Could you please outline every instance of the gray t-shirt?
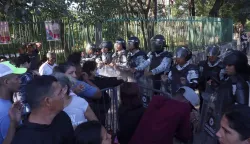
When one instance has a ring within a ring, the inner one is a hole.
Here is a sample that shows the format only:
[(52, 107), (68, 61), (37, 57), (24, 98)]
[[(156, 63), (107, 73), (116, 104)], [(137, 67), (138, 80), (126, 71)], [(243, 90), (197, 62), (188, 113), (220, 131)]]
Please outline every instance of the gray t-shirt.
[(73, 127), (77, 127), (80, 124), (87, 121), (87, 119), (85, 117), (84, 113), (86, 112), (88, 105), (87, 101), (84, 99), (80, 97), (79, 97), (73, 93), (70, 93), (70, 96), (72, 96), (72, 100), (70, 104), (66, 107), (64, 108), (64, 112), (66, 112), (70, 118), (72, 123)]

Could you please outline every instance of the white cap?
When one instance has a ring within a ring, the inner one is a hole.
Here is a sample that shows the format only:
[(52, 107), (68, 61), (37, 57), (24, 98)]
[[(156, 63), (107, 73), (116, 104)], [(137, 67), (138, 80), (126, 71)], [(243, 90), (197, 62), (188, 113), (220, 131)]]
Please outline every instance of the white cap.
[(194, 107), (198, 106), (200, 103), (200, 99), (198, 95), (196, 94), (194, 90), (189, 87), (185, 86), (181, 86), (183, 87), (180, 87), (181, 90), (181, 88), (185, 89), (185, 91), (183, 95)]
[(3, 77), (10, 74), (23, 74), (28, 70), (25, 68), (18, 68), (13, 65), (8, 61), (4, 61), (6, 62), (1, 62), (0, 65), (0, 77)]

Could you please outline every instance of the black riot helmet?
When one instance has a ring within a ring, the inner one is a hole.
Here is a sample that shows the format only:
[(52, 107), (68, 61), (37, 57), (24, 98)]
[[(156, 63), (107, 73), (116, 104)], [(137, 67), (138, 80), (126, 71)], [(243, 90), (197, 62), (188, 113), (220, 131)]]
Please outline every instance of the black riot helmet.
[(140, 43), (140, 41), (138, 37), (132, 36), (134, 37), (130, 37), (128, 40), (128, 44), (130, 50), (134, 50), (132, 49), (130, 49), (131, 45), (132, 46), (136, 49), (139, 49)]
[(100, 44), (99, 48), (100, 46), (101, 49), (106, 48), (109, 50), (107, 51), (111, 51), (113, 48), (113, 43), (110, 41), (104, 41)]
[(97, 48), (98, 47), (94, 44), (89, 43), (86, 48), (87, 50), (91, 50), (95, 51)]
[(124, 39), (120, 38), (116, 39), (116, 42), (114, 43), (119, 44), (120, 44), (125, 51), (126, 49), (126, 41)]
[(167, 48), (165, 37), (162, 35), (155, 35), (155, 36), (151, 38), (150, 43), (151, 41), (151, 50), (152, 52), (156, 52), (163, 51), (166, 46)]
[(214, 45), (212, 46), (208, 46), (206, 50), (206, 55), (209, 56), (216, 56), (216, 57), (220, 55), (220, 50), (218, 46)]
[(192, 57), (192, 53), (188, 48), (184, 47), (178, 47), (176, 50), (175, 57), (178, 58), (183, 58), (187, 61), (191, 59)]
[(236, 73), (240, 73), (239, 74), (248, 72), (248, 60), (247, 56), (243, 53), (239, 51), (235, 50), (231, 50), (224, 59), (223, 62), (226, 65), (234, 65)]

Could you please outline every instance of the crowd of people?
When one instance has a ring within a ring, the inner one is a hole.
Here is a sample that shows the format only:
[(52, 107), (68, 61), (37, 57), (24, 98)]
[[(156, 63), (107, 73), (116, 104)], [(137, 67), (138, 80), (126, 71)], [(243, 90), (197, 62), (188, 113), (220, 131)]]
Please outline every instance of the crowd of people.
[[(127, 42), (121, 38), (116, 39), (115, 44), (110, 41), (104, 41), (98, 46), (94, 44), (89, 44), (84, 52), (75, 52), (69, 55), (64, 63), (56, 64), (56, 53), (48, 52), (46, 56), (46, 61), (39, 63), (38, 56), (42, 43), (33, 43), (25, 45), (20, 51), (20, 57), (12, 59), (1, 58), (0, 69), (0, 144), (17, 144), (21, 143), (44, 144), (136, 144), (170, 144), (179, 142), (186, 143), (194, 143), (194, 134), (205, 133), (198, 138), (211, 137), (212, 141), (207, 140), (200, 143), (242, 144), (250, 143), (249, 75), (248, 57), (242, 52), (230, 49), (221, 55), (219, 46), (213, 45), (206, 47), (206, 53), (207, 59), (196, 64), (191, 63), (192, 51), (185, 46), (177, 47), (174, 53), (167, 51), (166, 41), (163, 35), (155, 35), (150, 41), (150, 51), (147, 55), (140, 47), (140, 41), (138, 37), (130, 37)], [(105, 89), (120, 86), (120, 101), (116, 120), (119, 126), (115, 135), (106, 129), (107, 117), (112, 104), (110, 95)], [(153, 92), (146, 108), (143, 104), (140, 85), (150, 87)], [(103, 77), (102, 72), (107, 68), (115, 71), (117, 75), (110, 74)], [(164, 89), (169, 92), (169, 96), (163, 96), (158, 92)], [(152, 86), (144, 81), (145, 77), (152, 80)], [(206, 135), (207, 129), (212, 130), (211, 136)]]

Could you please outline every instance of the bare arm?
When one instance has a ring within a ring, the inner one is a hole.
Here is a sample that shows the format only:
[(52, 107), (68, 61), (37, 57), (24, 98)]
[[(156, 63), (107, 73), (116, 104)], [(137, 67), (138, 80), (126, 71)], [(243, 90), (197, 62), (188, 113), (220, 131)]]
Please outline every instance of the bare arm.
[(90, 106), (88, 106), (86, 112), (84, 114), (87, 120), (90, 121), (98, 121), (98, 120), (92, 109), (91, 110)]
[(10, 125), (6, 136), (2, 144), (10, 144), (12, 140), (14, 137), (16, 130), (16, 129), (18, 125), (21, 120), (21, 113), (23, 109), (22, 104), (19, 102), (15, 102), (12, 106), (9, 111), (10, 123)]
[(7, 135), (2, 144), (10, 144), (12, 140), (14, 137), (16, 130), (17, 125), (16, 122), (11, 121), (10, 124), (7, 134)]
[(96, 88), (97, 90), (93, 97), (95, 99), (100, 99), (102, 95), (102, 93), (100, 89), (94, 84), (93, 85), (93, 81), (92, 83), (89, 79), (84, 80), (87, 81), (85, 82), (92, 86)]

